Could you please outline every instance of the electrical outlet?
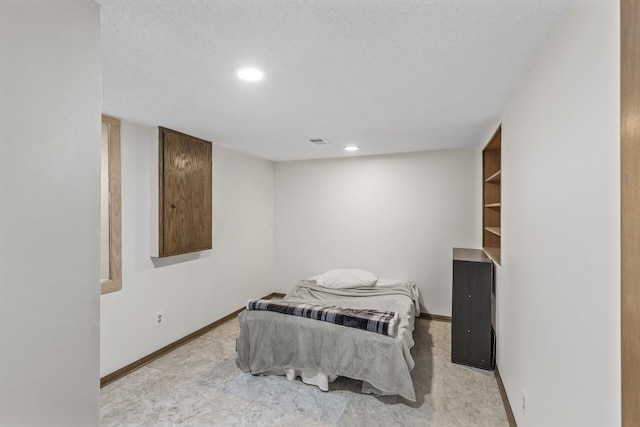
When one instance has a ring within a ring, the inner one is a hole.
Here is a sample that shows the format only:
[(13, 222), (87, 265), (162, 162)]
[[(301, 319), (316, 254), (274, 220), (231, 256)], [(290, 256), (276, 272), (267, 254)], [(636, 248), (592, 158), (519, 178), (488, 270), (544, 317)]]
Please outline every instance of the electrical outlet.
[(522, 406), (523, 414), (527, 415), (526, 414), (526, 402), (527, 398), (525, 390), (523, 388), (522, 393)]
[(161, 326), (164, 322), (164, 311), (157, 311), (155, 315), (155, 326)]

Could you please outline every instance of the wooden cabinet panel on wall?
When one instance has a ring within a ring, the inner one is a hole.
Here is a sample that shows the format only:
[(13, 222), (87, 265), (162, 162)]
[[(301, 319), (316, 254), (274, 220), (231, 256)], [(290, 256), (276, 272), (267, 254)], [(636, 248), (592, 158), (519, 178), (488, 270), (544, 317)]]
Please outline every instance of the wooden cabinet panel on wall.
[(159, 172), (159, 256), (163, 257), (205, 250), (212, 248), (212, 143), (165, 128), (159, 128), (159, 148), (158, 152)]

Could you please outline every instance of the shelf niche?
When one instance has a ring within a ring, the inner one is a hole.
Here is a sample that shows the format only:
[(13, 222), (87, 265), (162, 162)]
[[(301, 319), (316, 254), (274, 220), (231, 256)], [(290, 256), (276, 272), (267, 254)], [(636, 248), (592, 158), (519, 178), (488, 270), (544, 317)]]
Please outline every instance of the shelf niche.
[(483, 168), (483, 241), (482, 245), (484, 250), (496, 263), (500, 264), (501, 234), (501, 127), (500, 125), (482, 152)]

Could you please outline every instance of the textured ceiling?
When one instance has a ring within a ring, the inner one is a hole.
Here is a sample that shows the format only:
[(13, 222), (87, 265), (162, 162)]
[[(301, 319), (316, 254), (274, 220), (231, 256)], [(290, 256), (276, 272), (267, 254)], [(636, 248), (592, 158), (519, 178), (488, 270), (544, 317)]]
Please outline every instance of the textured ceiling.
[[(107, 114), (151, 126), (164, 126), (210, 140), (220, 145), (274, 161), (350, 156), (341, 149), (348, 143), (361, 146), (356, 156), (477, 146), (485, 143), (497, 126), (501, 115), (553, 30), (572, 4), (571, 0), (328, 0), (316, 1), (230, 0), (97, 0), (102, 6), (101, 20), (103, 75), (103, 111)], [(249, 64), (265, 70), (266, 78), (260, 83), (240, 82), (235, 76), (235, 69)], [(318, 136), (332, 143), (328, 146), (314, 146), (306, 140)]]

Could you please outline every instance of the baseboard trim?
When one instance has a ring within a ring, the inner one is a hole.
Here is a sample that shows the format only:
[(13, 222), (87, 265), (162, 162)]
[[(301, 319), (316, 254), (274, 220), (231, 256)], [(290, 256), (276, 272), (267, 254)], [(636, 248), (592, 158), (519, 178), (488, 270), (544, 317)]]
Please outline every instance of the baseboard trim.
[(429, 313), (421, 313), (419, 317), (421, 319), (446, 322), (451, 323), (452, 319), (451, 316), (438, 315)]
[[(137, 360), (105, 376), (100, 379), (100, 388), (104, 387), (109, 384), (144, 366), (160, 357), (165, 355), (183, 345), (203, 335), (219, 326), (221, 324), (236, 316), (246, 308), (243, 307), (226, 316), (187, 335), (157, 350), (152, 353)], [(278, 293), (272, 293), (262, 298), (264, 299), (281, 298), (285, 295)]]
[(505, 409), (508, 421), (510, 427), (518, 427), (509, 401), (506, 392), (506, 391), (498, 368), (496, 364), (495, 373), (496, 379)]

